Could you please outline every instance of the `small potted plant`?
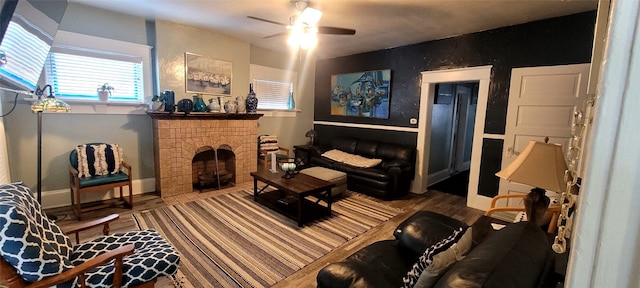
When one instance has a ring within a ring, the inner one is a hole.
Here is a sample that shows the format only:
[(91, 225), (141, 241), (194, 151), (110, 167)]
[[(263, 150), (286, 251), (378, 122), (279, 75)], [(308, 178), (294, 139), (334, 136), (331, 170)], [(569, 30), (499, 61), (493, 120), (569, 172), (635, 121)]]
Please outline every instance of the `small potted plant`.
[(103, 84), (97, 88), (98, 95), (101, 102), (107, 102), (112, 90), (115, 90), (115, 88), (107, 83), (105, 83)]
[(161, 110), (163, 106), (165, 97), (165, 93), (163, 92), (158, 95), (154, 95), (151, 100), (151, 107), (150, 107), (152, 112), (161, 111)]

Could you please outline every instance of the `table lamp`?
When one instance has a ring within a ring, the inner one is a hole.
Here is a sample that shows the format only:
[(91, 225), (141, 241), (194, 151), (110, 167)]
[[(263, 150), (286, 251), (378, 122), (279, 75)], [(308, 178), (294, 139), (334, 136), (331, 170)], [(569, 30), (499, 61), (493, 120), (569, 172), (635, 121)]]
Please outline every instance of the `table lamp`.
[(305, 137), (308, 137), (310, 139), (309, 142), (309, 146), (313, 146), (314, 145), (314, 141), (317, 136), (317, 132), (314, 130), (310, 130), (306, 132)]
[(564, 179), (565, 171), (567, 167), (564, 157), (562, 146), (558, 144), (547, 143), (548, 139), (547, 137), (544, 142), (534, 141), (530, 141), (528, 145), (514, 161), (505, 168), (495, 174), (499, 177), (514, 182), (534, 186), (524, 199), (525, 212), (529, 221), (533, 221), (541, 227), (544, 223), (544, 216), (549, 205), (550, 199), (545, 194), (545, 189), (557, 192), (563, 192), (566, 188), (566, 182)]
[[(71, 110), (70, 106), (62, 100), (56, 99), (53, 95), (51, 85), (46, 85), (41, 90), (38, 86), (35, 93), (38, 98), (39, 99), (32, 103), (31, 108), (32, 111), (37, 114), (37, 201), (42, 205), (41, 170), (42, 146), (42, 112), (70, 112)], [(44, 98), (44, 93), (47, 88), (49, 89), (49, 95)], [(49, 219), (56, 220), (55, 215), (48, 215)]]

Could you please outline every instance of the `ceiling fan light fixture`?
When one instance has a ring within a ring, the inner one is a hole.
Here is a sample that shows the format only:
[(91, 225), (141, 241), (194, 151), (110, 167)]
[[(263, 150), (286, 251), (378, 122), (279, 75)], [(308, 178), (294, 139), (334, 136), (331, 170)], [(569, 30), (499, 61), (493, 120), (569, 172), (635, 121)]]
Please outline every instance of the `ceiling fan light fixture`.
[(323, 14), (320, 10), (309, 7), (306, 7), (302, 12), (300, 15), (296, 20), (309, 26), (316, 26)]
[(300, 25), (294, 25), (291, 29), (287, 42), (290, 46), (295, 47), (299, 46), (301, 43), (302, 39), (304, 35), (304, 30), (302, 26)]
[(305, 50), (312, 48), (316, 46), (318, 42), (317, 35), (317, 28), (313, 27), (307, 27), (298, 24), (293, 26), (290, 32), (289, 38), (287, 40), (288, 44), (293, 47), (299, 47)]
[(302, 35), (302, 39), (300, 45), (301, 48), (305, 50), (312, 48), (316, 46), (318, 42), (317, 35), (312, 31), (308, 31)]

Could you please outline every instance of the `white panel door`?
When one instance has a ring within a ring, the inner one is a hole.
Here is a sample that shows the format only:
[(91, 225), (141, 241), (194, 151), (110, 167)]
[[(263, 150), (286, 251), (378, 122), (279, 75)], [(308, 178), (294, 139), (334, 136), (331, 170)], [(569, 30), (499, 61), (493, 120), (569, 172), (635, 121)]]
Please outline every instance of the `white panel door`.
[[(583, 103), (585, 99), (589, 73), (589, 64), (570, 65), (526, 68), (516, 68), (512, 70), (503, 153), (502, 164), (503, 168), (510, 164), (528, 144), (530, 140), (543, 141), (545, 137), (549, 137), (549, 143), (560, 143), (566, 151), (569, 142), (573, 114)], [(501, 179), (500, 184), (499, 194), (522, 193), (528, 193), (532, 187), (527, 185), (514, 183)]]

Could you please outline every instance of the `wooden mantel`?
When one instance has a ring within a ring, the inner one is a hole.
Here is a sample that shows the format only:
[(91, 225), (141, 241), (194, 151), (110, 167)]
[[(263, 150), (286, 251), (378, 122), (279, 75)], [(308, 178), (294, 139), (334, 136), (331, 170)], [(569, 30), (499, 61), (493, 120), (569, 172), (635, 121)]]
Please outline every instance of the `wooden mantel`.
[(187, 114), (183, 112), (175, 112), (171, 113), (167, 112), (146, 112), (151, 118), (156, 119), (168, 120), (175, 119), (187, 119), (218, 120), (257, 120), (265, 114), (253, 113), (227, 113), (205, 112), (191, 112)]

